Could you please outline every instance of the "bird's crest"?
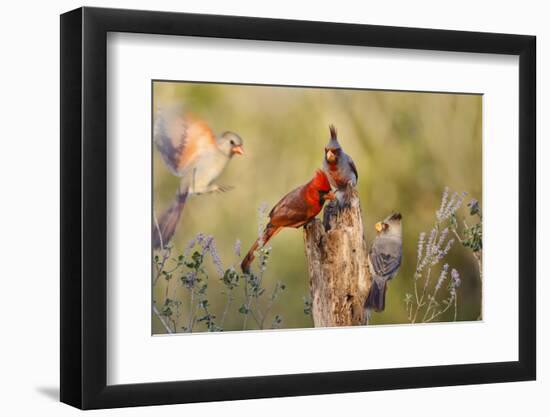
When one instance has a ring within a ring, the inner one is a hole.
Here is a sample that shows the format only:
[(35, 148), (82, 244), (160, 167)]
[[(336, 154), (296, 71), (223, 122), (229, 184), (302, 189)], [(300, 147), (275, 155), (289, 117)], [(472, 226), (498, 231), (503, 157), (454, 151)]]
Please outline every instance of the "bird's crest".
[(337, 132), (336, 128), (332, 123), (330, 126), (329, 124), (330, 136), (331, 134), (331, 139), (336, 140), (337, 140)]
[(326, 147), (326, 149), (330, 149), (334, 150), (335, 149), (339, 149), (340, 147), (337, 137), (337, 131), (335, 126), (331, 124), (332, 125), (329, 125), (330, 134), (331, 136), (328, 143)]
[(327, 177), (325, 173), (321, 170), (317, 170), (313, 179), (312, 179), (311, 183), (316, 189), (324, 191), (330, 191), (331, 187)]
[(392, 220), (401, 220), (402, 218), (402, 217), (401, 213), (397, 212), (393, 212), (388, 218), (387, 220), (389, 221)]

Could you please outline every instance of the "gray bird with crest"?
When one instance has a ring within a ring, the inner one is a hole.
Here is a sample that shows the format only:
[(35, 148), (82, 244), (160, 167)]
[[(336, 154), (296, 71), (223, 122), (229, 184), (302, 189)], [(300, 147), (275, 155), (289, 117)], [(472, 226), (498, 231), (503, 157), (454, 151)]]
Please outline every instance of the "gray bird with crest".
[(385, 307), (385, 301), (388, 283), (396, 275), (401, 264), (402, 254), (402, 217), (400, 213), (394, 213), (375, 225), (377, 233), (368, 255), (368, 264), (372, 279), (372, 284), (365, 302), (365, 314), (367, 323), (373, 310), (379, 312), (384, 311)]

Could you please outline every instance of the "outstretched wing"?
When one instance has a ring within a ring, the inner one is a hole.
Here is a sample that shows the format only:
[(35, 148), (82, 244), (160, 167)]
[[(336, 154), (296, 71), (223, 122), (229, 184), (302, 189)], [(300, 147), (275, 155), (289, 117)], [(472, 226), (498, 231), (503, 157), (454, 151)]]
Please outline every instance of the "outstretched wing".
[(190, 113), (184, 112), (180, 106), (159, 110), (155, 116), (153, 135), (154, 142), (164, 161), (172, 173), (179, 176), (183, 175), (201, 153), (210, 151), (215, 149), (217, 145), (215, 135), (206, 123)]
[(401, 250), (399, 242), (389, 239), (378, 238), (375, 241), (370, 250), (369, 255), (370, 262), (372, 266), (374, 274), (381, 276), (389, 276), (395, 274), (401, 263)]

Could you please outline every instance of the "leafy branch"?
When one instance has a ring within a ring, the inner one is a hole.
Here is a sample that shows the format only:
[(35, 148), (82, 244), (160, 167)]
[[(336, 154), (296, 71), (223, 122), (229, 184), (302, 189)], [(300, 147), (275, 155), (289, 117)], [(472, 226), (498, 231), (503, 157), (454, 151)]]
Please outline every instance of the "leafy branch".
[[(224, 267), (218, 254), (214, 237), (199, 233), (196, 237), (190, 240), (182, 253), (175, 256), (176, 250), (169, 244), (156, 251), (153, 257), (153, 289), (162, 283), (163, 287), (163, 298), (160, 303), (153, 299), (153, 313), (160, 321), (166, 333), (206, 331), (211, 332), (223, 331), (228, 325), (229, 320), (233, 324), (242, 316), (242, 329), (247, 330), (251, 328), (265, 329), (269, 324), (271, 328), (279, 328), (283, 320), (281, 314), (275, 314), (270, 324), (268, 320), (278, 299), (286, 287), (284, 283), (276, 281), (271, 291), (266, 291), (263, 282), (272, 248), (263, 248), (258, 251), (258, 273), (253, 272), (245, 274), (237, 272), (234, 265)], [(210, 295), (212, 277), (209, 271), (213, 269), (206, 266), (209, 259), (219, 277), (223, 302), (212, 303)], [(236, 240), (234, 253), (236, 258), (240, 259), (240, 241)], [(252, 327), (248, 322), (249, 315), (255, 321)], [(188, 296), (182, 298), (182, 288)], [(238, 287), (243, 287), (242, 294), (237, 291)]]

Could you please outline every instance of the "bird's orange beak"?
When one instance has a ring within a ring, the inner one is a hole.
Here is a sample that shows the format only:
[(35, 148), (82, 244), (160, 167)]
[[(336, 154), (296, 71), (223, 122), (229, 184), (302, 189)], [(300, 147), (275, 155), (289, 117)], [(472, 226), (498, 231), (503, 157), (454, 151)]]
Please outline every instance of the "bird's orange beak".
[(326, 153), (326, 158), (328, 162), (334, 162), (336, 159), (336, 155), (330, 150), (329, 149)]
[(239, 146), (234, 146), (232, 149), (232, 153), (235, 154), (244, 155), (244, 150), (241, 145), (237, 145)]
[(383, 230), (383, 226), (381, 222), (379, 222), (375, 224), (375, 229), (377, 232), (381, 232)]
[(336, 199), (336, 198), (335, 194), (331, 191), (325, 195), (324, 198), (326, 200), (332, 200)]

